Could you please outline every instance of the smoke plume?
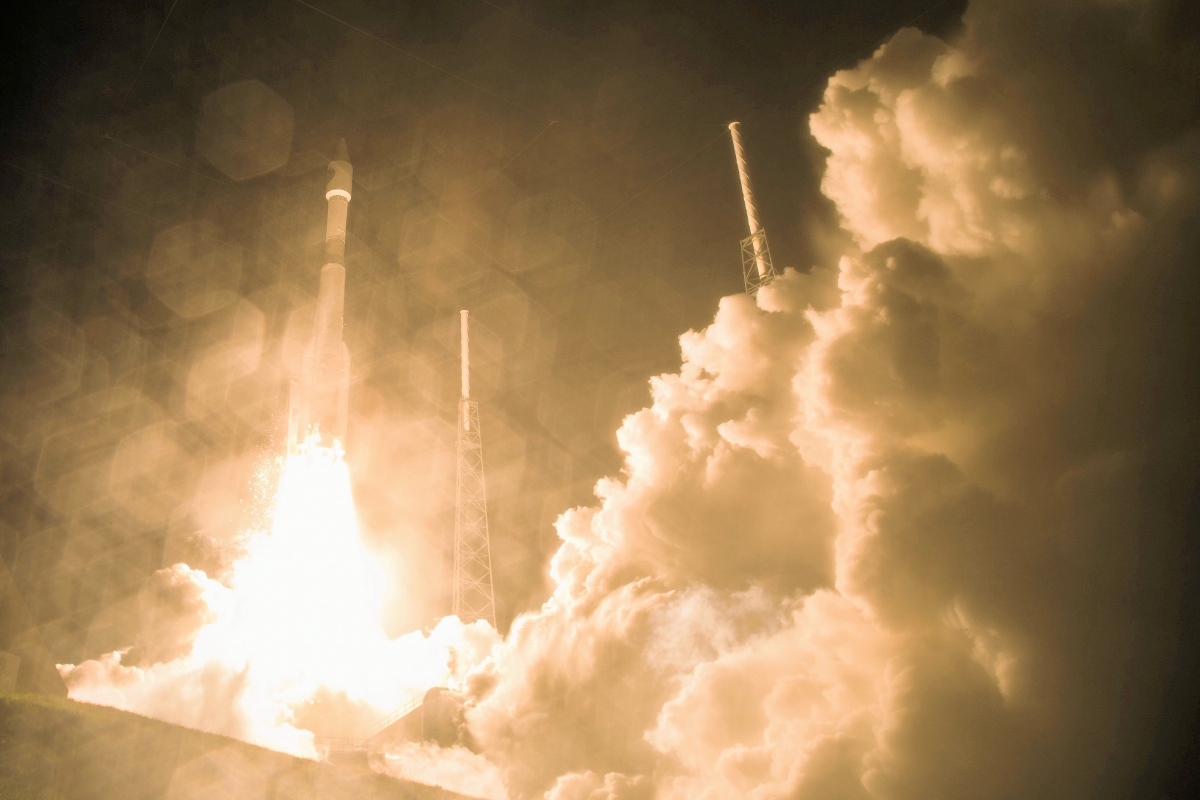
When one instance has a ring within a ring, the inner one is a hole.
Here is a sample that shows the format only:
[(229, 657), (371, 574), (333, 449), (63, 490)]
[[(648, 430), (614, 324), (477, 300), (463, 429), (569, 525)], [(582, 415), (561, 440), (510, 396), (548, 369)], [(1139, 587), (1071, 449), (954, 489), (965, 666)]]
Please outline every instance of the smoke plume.
[[(1182, 37), (1169, 4), (1148, 1), (1043, 3), (976, 0), (952, 41), (902, 29), (866, 60), (832, 76), (809, 130), (825, 153), (823, 190), (841, 218), (841, 253), (806, 274), (790, 270), (755, 296), (726, 296), (708, 328), (681, 336), (682, 368), (651, 380), (652, 405), (626, 418), (618, 433), (625, 471), (596, 485), (597, 504), (568, 510), (555, 523), (562, 543), (550, 564), (553, 591), (540, 610), (517, 617), (506, 639), (452, 624), (398, 650), (440, 664), (412, 685), (451, 681), (467, 694), (467, 720), (476, 753), (416, 744), (390, 754), (388, 770), (483, 796), (561, 800), (996, 797), (1125, 797), (1134, 792), (1168, 720), (1174, 654), (1183, 639), (1185, 548), (1197, 471), (1195, 264), (1200, 130), (1196, 127), (1197, 42)], [(151, 618), (134, 651), (65, 670), (74, 695), (103, 700), (105, 685), (155, 684), (155, 704), (175, 697), (180, 709), (155, 712), (183, 720), (202, 696), (208, 726), (305, 752), (275, 703), (269, 724), (255, 726), (253, 702), (226, 700), (207, 680), (244, 699), (238, 674), (180, 654), (203, 643), (209, 611), (229, 590), (180, 564), (153, 584), (179, 611), (176, 626)], [(187, 671), (186, 693), (172, 670)]]
[(726, 297), (710, 327), (681, 337), (682, 369), (652, 380), (653, 405), (623, 423), (624, 474), (597, 485), (598, 506), (570, 510), (556, 524), (563, 543), (550, 566), (556, 589), (540, 612), (522, 617), (477, 680), (478, 698), (467, 718), (486, 755), (504, 767), (513, 796), (565, 798), (837, 798), (1126, 796), (1144, 766), (1160, 720), (1177, 639), (1187, 498), (1197, 471), (1189, 311), (1198, 293), (1189, 270), (1196, 210), (1195, 43), (1176, 38), (1167, 6), (1155, 3), (983, 3), (971, 4), (962, 34), (949, 43), (905, 28), (862, 63), (832, 77), (810, 130), (827, 155), (823, 187), (850, 238), (836, 268), (787, 274), (756, 297)]

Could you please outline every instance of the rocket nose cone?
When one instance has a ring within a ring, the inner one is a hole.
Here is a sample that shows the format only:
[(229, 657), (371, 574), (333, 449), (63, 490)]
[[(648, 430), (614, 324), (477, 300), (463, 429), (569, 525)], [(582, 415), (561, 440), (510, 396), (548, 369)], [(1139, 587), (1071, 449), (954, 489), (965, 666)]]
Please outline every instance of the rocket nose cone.
[(344, 138), (340, 138), (336, 147), (334, 155), (332, 160), (349, 162), (349, 158), (346, 143)]

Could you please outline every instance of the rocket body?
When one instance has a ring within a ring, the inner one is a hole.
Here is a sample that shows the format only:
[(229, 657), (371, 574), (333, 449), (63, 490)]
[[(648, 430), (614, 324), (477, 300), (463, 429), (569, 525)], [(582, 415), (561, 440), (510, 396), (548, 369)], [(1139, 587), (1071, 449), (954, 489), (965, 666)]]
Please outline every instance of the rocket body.
[(321, 271), (311, 340), (305, 349), (299, 377), (290, 386), (288, 436), (288, 454), (297, 452), (301, 444), (315, 437), (319, 446), (330, 447), (337, 441), (344, 444), (347, 430), (350, 362), (343, 336), (346, 220), (351, 197), (353, 168), (349, 162), (343, 139), (330, 166), (331, 177), (326, 187), (327, 223), (324, 264)]

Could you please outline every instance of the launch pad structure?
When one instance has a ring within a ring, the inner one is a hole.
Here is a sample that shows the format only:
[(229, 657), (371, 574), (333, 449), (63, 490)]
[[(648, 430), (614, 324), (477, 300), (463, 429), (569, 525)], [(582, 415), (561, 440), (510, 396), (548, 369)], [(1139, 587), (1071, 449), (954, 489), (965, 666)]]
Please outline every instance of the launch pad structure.
[(754, 195), (744, 151), (741, 135), (740, 123), (735, 121), (729, 124), (747, 217), (750, 232), (750, 236), (741, 241), (744, 284), (746, 293), (752, 294), (775, 279), (777, 275), (772, 261), (765, 230), (759, 222), (754, 200)]
[(454, 549), (454, 587), (452, 613), (467, 624), (483, 618), (495, 629), (496, 623), (485, 484), (478, 403), (470, 397), (468, 310), (460, 311), (461, 332), (461, 376), (462, 392), (458, 410), (456, 506)]

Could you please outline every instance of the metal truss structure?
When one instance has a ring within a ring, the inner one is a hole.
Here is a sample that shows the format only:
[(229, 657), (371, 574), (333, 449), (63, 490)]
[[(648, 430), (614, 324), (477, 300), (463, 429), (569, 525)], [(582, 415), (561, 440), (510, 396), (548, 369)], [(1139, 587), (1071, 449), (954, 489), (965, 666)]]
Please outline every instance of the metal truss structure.
[(459, 406), (457, 454), (456, 519), (455, 523), (453, 612), (464, 624), (484, 619), (495, 629), (496, 623), (485, 484), (478, 403), (469, 398), (468, 346), (467, 341), (467, 311), (461, 313), (463, 393)]
[(777, 276), (773, 263), (766, 237), (765, 229), (761, 229), (741, 241), (741, 245), (744, 281), (746, 293), (753, 294), (760, 288), (774, 280)]

